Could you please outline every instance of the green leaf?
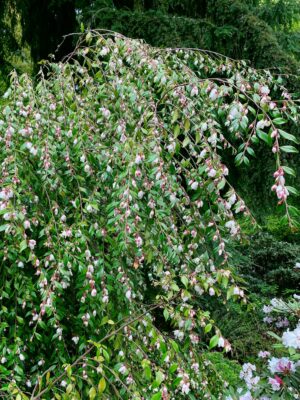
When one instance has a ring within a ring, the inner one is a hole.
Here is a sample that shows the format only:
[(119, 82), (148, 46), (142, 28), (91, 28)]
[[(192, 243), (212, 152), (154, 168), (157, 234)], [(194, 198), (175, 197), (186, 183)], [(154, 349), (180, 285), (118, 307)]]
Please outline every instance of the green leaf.
[(173, 123), (178, 119), (179, 115), (177, 108), (173, 113), (171, 123)]
[(91, 387), (89, 391), (89, 398), (90, 400), (94, 400), (96, 396), (97, 393), (95, 388), (93, 387)]
[(219, 340), (219, 336), (218, 335), (214, 335), (210, 340), (209, 344), (209, 348), (211, 349), (217, 346)]
[(176, 353), (180, 352), (179, 351), (179, 347), (177, 343), (173, 340), (171, 340), (171, 344)]
[(279, 129), (278, 131), (282, 137), (290, 141), (292, 141), (297, 144), (299, 143), (299, 142), (295, 136), (284, 131)]
[(189, 137), (186, 137), (183, 142), (182, 145), (184, 147), (185, 147), (191, 142)]
[(182, 276), (181, 279), (181, 281), (186, 288), (188, 287), (189, 280), (188, 279), (186, 276)]
[(5, 225), (1, 225), (0, 228), (0, 232), (4, 231), (11, 225), (7, 224), (3, 224)]
[(169, 319), (169, 311), (166, 309), (164, 309), (163, 314), (166, 321)]
[(296, 175), (296, 174), (294, 170), (294, 169), (291, 168), (286, 166), (281, 167), (283, 168), (284, 172), (295, 177)]
[(172, 364), (169, 369), (169, 371), (172, 375), (178, 368), (178, 364)]
[(184, 126), (185, 132), (188, 132), (190, 128), (190, 120), (188, 119), (186, 119), (184, 123)]
[(20, 243), (20, 252), (24, 251), (28, 246), (27, 247), (27, 242), (28, 241), (24, 240)]
[(220, 191), (221, 190), (225, 187), (226, 182), (225, 178), (222, 178), (220, 182), (218, 183), (217, 187)]
[(157, 371), (155, 380), (158, 384), (159, 386), (164, 379), (164, 376), (162, 372), (161, 371)]
[(103, 393), (105, 391), (106, 385), (106, 381), (104, 377), (102, 377), (99, 382), (98, 385), (98, 391), (99, 393)]
[(274, 124), (277, 125), (282, 125), (286, 123), (287, 121), (285, 119), (281, 118), (275, 118), (273, 121)]
[(155, 394), (151, 397), (151, 400), (160, 400), (162, 396), (161, 392), (159, 392)]
[(254, 157), (255, 155), (255, 153), (253, 149), (249, 147), (246, 148), (248, 149), (246, 149), (249, 154)]
[(174, 136), (177, 137), (179, 136), (180, 132), (180, 126), (177, 124), (175, 127), (174, 132)]
[(259, 129), (257, 129), (256, 132), (257, 132), (257, 136), (262, 140), (269, 145), (272, 145), (272, 138), (269, 136), (263, 131)]
[(151, 380), (152, 376), (152, 372), (151, 369), (148, 365), (144, 367), (144, 375), (147, 380)]
[(273, 332), (271, 331), (266, 332), (268, 333), (268, 335), (274, 338), (279, 341), (281, 341), (281, 338)]
[(298, 150), (293, 146), (288, 145), (284, 146), (280, 146), (280, 148), (283, 152), (290, 153), (298, 153)]
[(286, 186), (286, 188), (289, 192), (290, 193), (291, 193), (297, 196), (299, 195), (299, 193), (297, 189), (291, 186)]

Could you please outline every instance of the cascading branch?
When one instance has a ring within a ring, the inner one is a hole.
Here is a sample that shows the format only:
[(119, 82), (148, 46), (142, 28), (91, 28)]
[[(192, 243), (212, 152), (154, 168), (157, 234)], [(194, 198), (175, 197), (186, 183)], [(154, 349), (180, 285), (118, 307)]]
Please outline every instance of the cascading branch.
[(172, 49), (154, 49), (141, 42), (118, 35), (93, 31), (82, 37), (66, 62), (46, 65), (35, 83), (26, 75), (18, 76), (14, 73), (1, 111), (0, 134), (1, 179), (0, 184), (1, 330), (0, 357), (1, 392), (5, 398), (28, 399), (172, 399), (222, 399), (225, 384), (219, 372), (205, 358), (202, 350), (215, 347), (230, 352), (230, 343), (225, 339), (205, 308), (205, 296), (217, 296), (223, 301), (244, 297), (244, 291), (236, 282), (226, 244), (241, 234), (236, 216), (251, 217), (250, 211), (229, 181), (229, 171), (223, 160), (223, 154), (232, 154), (238, 163), (248, 164), (257, 146), (267, 143), (275, 156), (273, 188), (292, 225), (296, 209), (288, 205), (287, 196), (296, 190), (285, 185), (285, 174), (295, 173), (282, 160), (282, 154), (298, 151), (289, 142), (297, 142), (296, 138), (284, 130), (297, 123), (297, 108), (278, 77), (249, 68), (243, 63), (198, 50)]

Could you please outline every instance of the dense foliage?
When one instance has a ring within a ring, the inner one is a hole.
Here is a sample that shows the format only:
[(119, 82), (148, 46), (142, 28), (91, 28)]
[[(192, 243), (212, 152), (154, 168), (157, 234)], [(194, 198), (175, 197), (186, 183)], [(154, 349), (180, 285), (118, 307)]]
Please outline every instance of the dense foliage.
[(249, 164), (257, 148), (267, 144), (274, 160), (272, 190), (287, 224), (297, 226), (298, 210), (287, 201), (296, 190), (287, 183), (294, 173), (283, 157), (296, 152), (297, 139), (285, 129), (298, 123), (299, 107), (283, 85), (281, 78), (209, 52), (189, 50), (160, 50), (122, 36), (92, 31), (80, 39), (75, 50), (64, 63), (49, 64), (40, 72), (37, 84), (26, 75), (13, 74), (1, 113), (0, 129), (1, 187), (0, 191), (1, 279), (1, 393), (6, 398), (56, 399), (106, 398), (139, 399), (222, 398), (228, 385), (236, 385), (236, 365), (226, 361), (224, 371), (216, 370), (217, 360), (207, 355), (207, 349), (229, 352), (231, 345), (209, 313), (206, 302), (215, 298), (222, 302), (245, 301), (244, 290), (235, 271), (228, 245), (242, 233), (237, 218), (252, 220), (251, 212), (230, 182), (229, 170), (224, 160), (235, 157), (236, 164)]
[[(294, 74), (299, 68), (300, 40), (299, 26), (300, 4), (295, 0), (196, 0), (45, 0), (2, 0), (0, 6), (0, 23), (2, 38), (0, 45), (0, 55), (1, 67), (25, 69), (23, 63), (28, 61), (28, 55), (24, 53), (24, 48), (28, 45), (34, 63), (47, 58), (50, 53), (55, 53), (58, 60), (72, 50), (72, 41), (70, 37), (65, 41), (63, 46), (57, 49), (63, 35), (79, 30), (79, 25), (86, 27), (108, 29), (122, 33), (130, 37), (145, 39), (148, 44), (164, 47), (190, 47), (210, 49), (237, 59), (247, 59), (258, 68), (281, 67)], [(18, 61), (10, 59), (13, 53), (18, 55)]]
[(95, 28), (104, 28), (114, 30), (135, 38), (144, 38), (146, 42), (156, 46), (183, 47), (203, 48), (213, 50), (234, 58), (250, 60), (256, 67), (284, 67), (291, 72), (297, 70), (300, 52), (299, 41), (299, 29), (296, 24), (299, 18), (300, 8), (299, 3), (293, 0), (265, 1), (267, 2), (232, 0), (212, 0), (190, 1), (167, 0), (155, 1), (128, 1), (96, 0), (81, 9), (83, 14), (81, 19), (85, 25), (87, 24)]

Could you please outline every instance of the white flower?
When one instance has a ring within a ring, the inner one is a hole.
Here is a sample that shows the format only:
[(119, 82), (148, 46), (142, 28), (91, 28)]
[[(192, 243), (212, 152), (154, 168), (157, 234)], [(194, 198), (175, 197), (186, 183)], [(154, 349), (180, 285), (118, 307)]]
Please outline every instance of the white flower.
[(195, 181), (191, 183), (191, 187), (193, 190), (197, 190), (199, 184), (197, 184), (199, 183)]
[[(208, 124), (205, 122), (201, 124), (201, 131), (203, 132), (207, 130), (208, 128)], [(206, 153), (206, 150), (205, 151)]]
[(300, 269), (300, 262), (298, 262), (296, 263), (294, 268), (299, 269)]
[(270, 356), (270, 352), (266, 351), (261, 351), (258, 353), (258, 357), (263, 358), (268, 358)]
[[(238, 227), (237, 227), (235, 222), (234, 220), (230, 220), (225, 223), (225, 227), (229, 229), (230, 230), (230, 234), (232, 235), (236, 235), (238, 232)], [(233, 293), (236, 294), (240, 294), (238, 293)]]
[(204, 148), (200, 153), (200, 158), (204, 158), (207, 152), (206, 148), (205, 150)]
[(24, 355), (22, 353), (19, 355), (19, 359), (22, 361), (26, 360), (25, 359)]
[(97, 295), (97, 290), (94, 288), (91, 292), (91, 296), (94, 297)]
[(12, 189), (8, 188), (5, 188), (0, 191), (0, 199), (4, 200), (8, 200), (13, 197), (13, 193)]
[(260, 89), (260, 93), (263, 95), (268, 95), (270, 93), (270, 89), (266, 86), (262, 86)]
[(191, 92), (191, 96), (197, 96), (198, 94), (198, 88), (195, 86), (193, 86)]
[(99, 54), (102, 56), (104, 56), (108, 54), (109, 52), (109, 48), (105, 47), (103, 47), (100, 52)]
[(253, 398), (250, 392), (247, 392), (247, 393), (239, 397), (239, 400), (252, 400)]
[(35, 147), (31, 147), (30, 152), (32, 155), (36, 156), (38, 152), (37, 148)]
[(228, 202), (232, 205), (235, 203), (237, 198), (235, 193), (234, 193), (228, 198)]
[(79, 337), (77, 336), (73, 337), (72, 336), (72, 340), (76, 345), (79, 341)]
[(137, 247), (141, 247), (143, 243), (143, 241), (141, 237), (140, 236), (136, 236), (135, 238), (135, 242), (137, 246)]
[(273, 307), (271, 306), (264, 305), (263, 308), (263, 312), (265, 313), (269, 313), (273, 311)]
[(127, 290), (125, 295), (128, 300), (130, 300), (131, 296), (131, 290), (129, 289)]
[(102, 298), (102, 302), (104, 303), (108, 303), (109, 299), (108, 295), (104, 295)]
[(289, 330), (283, 333), (282, 340), (284, 346), (287, 347), (291, 347), (296, 349), (300, 349), (300, 323), (295, 330), (291, 331), (289, 331)]
[(6, 357), (2, 357), (1, 360), (2, 365), (3, 364), (7, 361)]
[(141, 164), (142, 162), (142, 158), (140, 154), (137, 154), (135, 159), (135, 163), (137, 164)]
[(34, 249), (36, 245), (36, 241), (32, 239), (30, 240), (29, 240), (28, 244), (30, 249), (33, 250)]
[(217, 99), (219, 94), (218, 93), (217, 89), (215, 88), (213, 88), (210, 93), (209, 97), (211, 100), (215, 100)]
[(268, 367), (271, 373), (277, 373), (275, 372), (283, 373), (287, 373), (294, 372), (295, 370), (295, 366), (293, 362), (286, 357), (278, 358), (273, 357), (269, 360), (268, 365)]
[(207, 139), (210, 144), (215, 147), (217, 143), (217, 135), (216, 133), (212, 133), (214, 134), (210, 134), (212, 135)]
[(30, 227), (30, 221), (26, 220), (25, 220), (23, 225), (24, 227), (24, 229), (29, 229)]
[(93, 208), (89, 203), (89, 206), (88, 204), (86, 208), (87, 212), (91, 213), (92, 211), (93, 213)]
[(210, 168), (212, 169), (209, 169), (208, 174), (208, 176), (213, 178), (214, 177), (215, 177), (217, 173), (215, 169), (214, 168)]
[(64, 380), (62, 380), (60, 384), (62, 387), (66, 387), (67, 386), (67, 382)]
[(280, 390), (280, 386), (281, 386), (279, 381), (273, 378), (269, 378), (268, 382), (270, 382), (268, 383), (272, 386), (272, 390), (274, 391), (278, 391)]
[(270, 125), (270, 121), (266, 120), (261, 120), (256, 124), (256, 128), (259, 129), (263, 129), (268, 126)]
[(179, 330), (176, 330), (172, 333), (174, 333), (175, 338), (179, 340), (180, 341), (182, 341), (184, 337), (184, 332)]
[(100, 107), (100, 112), (101, 110), (102, 114), (105, 118), (109, 118), (111, 114), (109, 110), (103, 107), (101, 109)]
[(183, 382), (181, 390), (183, 394), (188, 394), (190, 391), (190, 383), (188, 382), (184, 383)]
[(119, 372), (124, 375), (127, 373), (127, 369), (125, 365), (121, 365), (119, 369)]

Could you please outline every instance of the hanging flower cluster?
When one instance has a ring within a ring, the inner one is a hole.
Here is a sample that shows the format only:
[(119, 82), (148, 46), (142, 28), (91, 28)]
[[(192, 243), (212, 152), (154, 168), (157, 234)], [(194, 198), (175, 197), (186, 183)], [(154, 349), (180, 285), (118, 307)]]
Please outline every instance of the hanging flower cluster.
[(234, 155), (237, 164), (248, 164), (256, 146), (265, 141), (271, 150), (275, 145), (276, 193), (283, 206), (289, 222), (293, 223), (293, 209), (286, 203), (289, 192), (282, 174), (293, 174), (292, 169), (282, 164), (282, 152), (295, 152), (296, 148), (285, 143), (297, 139), (277, 127), (297, 123), (297, 109), (279, 79), (266, 72), (260, 73), (241, 63), (199, 51), (154, 49), (138, 41), (93, 31), (81, 37), (73, 54), (63, 63), (45, 65), (35, 83), (26, 75), (18, 76), (13, 72), (0, 117), (0, 215), (1, 297), (0, 390), (7, 398), (30, 399), (93, 399), (102, 394), (108, 398), (139, 399), (222, 398), (225, 384), (203, 358), (202, 352), (209, 347), (230, 352), (230, 344), (223, 336), (203, 305), (205, 296), (219, 297), (223, 301), (244, 298), (244, 291), (236, 282), (227, 248), (227, 243), (241, 235), (237, 215), (251, 218), (251, 213), (231, 183), (229, 171), (223, 160), (224, 153)]

